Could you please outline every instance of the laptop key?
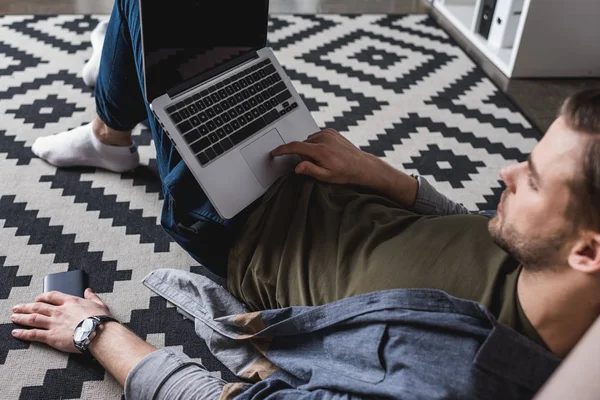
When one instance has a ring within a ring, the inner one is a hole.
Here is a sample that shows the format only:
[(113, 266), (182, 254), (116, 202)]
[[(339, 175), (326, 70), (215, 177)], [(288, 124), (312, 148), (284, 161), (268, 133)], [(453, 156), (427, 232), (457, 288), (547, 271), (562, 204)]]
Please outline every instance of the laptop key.
[(255, 98), (251, 98), (248, 102), (249, 102), (250, 106), (253, 107), (257, 105), (258, 103), (256, 99)]
[(234, 143), (239, 143), (251, 136), (257, 132), (261, 129), (266, 126), (266, 122), (262, 118), (258, 118), (251, 123), (245, 126), (233, 135), (232, 135)]
[(244, 88), (248, 86), (248, 84), (245, 78), (242, 78), (239, 82), (241, 87)]
[(181, 117), (179, 113), (176, 112), (172, 114), (171, 113), (170, 117), (172, 121), (176, 124), (182, 121), (183, 118)]
[(215, 152), (218, 155), (222, 154), (224, 151), (223, 147), (219, 144), (221, 143), (215, 143), (212, 148)]
[(249, 87), (248, 91), (250, 95), (252, 95), (256, 94), (256, 90), (254, 86), (250, 86), (252, 87)]
[(211, 144), (209, 139), (206, 137), (203, 138), (193, 143), (190, 147), (194, 153), (198, 153), (202, 151), (207, 148)]
[(267, 75), (269, 75), (276, 71), (275, 67), (272, 65), (267, 65), (269, 66), (265, 67), (265, 73), (266, 71)]
[(234, 84), (233, 82), (233, 86), (232, 84), (234, 90), (236, 91), (240, 91), (241, 89), (241, 84), (239, 82), (235, 82)]
[(231, 128), (232, 126), (233, 130), (236, 130), (240, 128), (240, 125), (238, 121), (237, 120), (233, 120), (231, 123)]
[(236, 111), (238, 115), (244, 112), (244, 108), (242, 104), (240, 104), (235, 107), (235, 111)]
[(237, 104), (237, 100), (233, 97), (231, 97), (227, 99), (228, 104), (233, 107), (233, 106)]
[(285, 83), (281, 82), (280, 82), (273, 86), (273, 88), (277, 94), (278, 93), (286, 89), (286, 87)]
[(187, 135), (184, 135), (185, 140), (189, 143), (192, 143), (201, 137), (201, 135), (198, 129), (194, 129), (186, 134)]
[(220, 103), (220, 107), (224, 110), (226, 110), (230, 108), (231, 107), (227, 101), (225, 100)]
[(190, 116), (190, 114), (188, 110), (187, 109), (183, 109), (180, 111), (180, 115), (181, 115), (183, 119), (189, 118)]
[(187, 97), (189, 98), (184, 99), (184, 103), (188, 105), (192, 103), (193, 103), (194, 100), (193, 97), (189, 96), (191, 97)]
[(267, 111), (265, 105), (261, 104), (258, 107), (258, 111), (260, 114), (264, 114)]
[(198, 160), (202, 166), (209, 162), (209, 160), (205, 153), (201, 153), (197, 155), (197, 158)]
[(291, 93), (287, 90), (285, 90), (285, 91), (277, 95), (276, 98), (278, 103), (282, 103), (283, 102), (291, 97)]
[(234, 109), (232, 109), (228, 111), (228, 115), (232, 118), (236, 117), (238, 114), (236, 110)]
[(234, 97), (235, 99), (238, 103), (242, 102), (245, 98), (244, 97), (241, 93), (236, 93)]
[(208, 107), (212, 106), (213, 102), (210, 97), (207, 97), (203, 99), (203, 100), (205, 107)]
[(255, 118), (259, 117), (261, 114), (257, 108), (255, 108), (251, 110), (252, 116)]
[(211, 143), (214, 143), (218, 141), (219, 140), (217, 134), (213, 132), (208, 135), (208, 137)]
[(221, 117), (222, 118), (224, 122), (229, 122), (231, 119), (230, 115), (228, 115), (230, 114), (226, 112), (222, 114)]
[(222, 118), (220, 117), (222, 116), (217, 116), (214, 120), (215, 123), (217, 127), (218, 127), (222, 126), (224, 122)]
[(215, 111), (211, 108), (209, 108), (206, 112), (206, 116), (207, 114), (208, 118), (212, 118), (216, 115)]
[(222, 88), (223, 86), (223, 82), (221, 81), (219, 82), (217, 82), (215, 86), (217, 87), (215, 88)]
[(177, 125), (178, 130), (183, 134), (184, 133), (185, 133), (193, 127), (189, 121), (184, 121)]
[(205, 125), (203, 125), (198, 128), (198, 129), (202, 137), (208, 134), (209, 132), (209, 130), (207, 126)]
[(220, 143), (225, 151), (226, 151), (232, 148), (233, 146), (233, 142), (228, 138), (224, 138)]
[(201, 99), (199, 102), (198, 100), (195, 104), (198, 110), (200, 110), (200, 111), (206, 108), (206, 107), (202, 101)]
[(200, 125), (201, 123), (198, 117), (197, 116), (193, 116), (189, 121), (191, 122), (194, 127), (196, 127)]
[(215, 125), (214, 121), (210, 120), (212, 121), (210, 121), (205, 125), (208, 127), (209, 131), (214, 131), (216, 129), (216, 125)]
[(233, 133), (233, 129), (231, 125), (230, 124), (226, 124), (223, 128), (225, 132), (226, 135), (230, 135), (229, 134)]
[(215, 158), (216, 158), (217, 155), (212, 148), (207, 148), (205, 152), (206, 156), (211, 160)]
[(248, 113), (244, 114), (244, 118), (248, 121), (246, 122), (251, 122), (254, 118), (252, 114), (250, 112), (246, 112)]
[(239, 116), (237, 119), (237, 121), (240, 125), (241, 126), (245, 125), (247, 122), (246, 118), (243, 116)]
[(192, 104), (187, 107), (189, 108), (187, 108), (191, 115), (196, 115), (194, 114), (198, 113), (198, 109), (195, 104)]
[(176, 106), (179, 109), (184, 107), (185, 106), (185, 102), (181, 101), (177, 103)]
[(297, 107), (297, 103), (295, 102), (293, 103), (289, 106), (293, 109)]
[(221, 99), (217, 93), (212, 93), (210, 96), (211, 100), (214, 102), (219, 102)]
[(263, 68), (259, 70), (258, 69), (258, 73), (260, 77), (261, 78), (262, 78), (266, 77), (267, 73), (266, 73), (264, 68)]
[(173, 105), (167, 108), (166, 109), (167, 113), (171, 114), (172, 113), (177, 110), (177, 106), (175, 105)]
[(244, 99), (248, 99), (246, 98), (250, 97), (250, 92), (246, 89), (244, 89), (241, 93), (241, 94), (243, 98)]
[(198, 118), (199, 118), (201, 122), (206, 122), (208, 119), (208, 117), (206, 113), (205, 112), (201, 112), (198, 116)]
[(219, 105), (221, 104), (215, 104), (217, 105), (213, 106), (213, 110), (214, 110), (216, 114), (218, 114), (222, 113), (223, 110), (221, 106)]
[(276, 98), (272, 98), (269, 100), (272, 107), (276, 107), (279, 103)]
[(234, 93), (234, 89), (233, 89), (232, 85), (230, 85), (226, 87), (225, 90), (228, 95), (232, 95)]
[(243, 103), (242, 106), (245, 111), (247, 111), (251, 109), (251, 105), (250, 105), (249, 101), (247, 101)]
[(220, 89), (218, 92), (219, 95), (221, 99), (224, 99), (228, 96), (225, 90), (224, 89)]
[(221, 139), (225, 137), (226, 135), (225, 129), (223, 128), (219, 128), (216, 133), (219, 138)]

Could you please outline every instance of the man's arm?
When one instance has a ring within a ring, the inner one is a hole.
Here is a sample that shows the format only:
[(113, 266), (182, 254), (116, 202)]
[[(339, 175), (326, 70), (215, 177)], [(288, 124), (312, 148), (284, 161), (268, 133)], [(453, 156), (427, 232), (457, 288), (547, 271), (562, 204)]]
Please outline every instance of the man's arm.
[(288, 154), (296, 154), (302, 157), (303, 161), (296, 166), (296, 173), (312, 176), (320, 181), (337, 184), (353, 184), (373, 189), (382, 195), (420, 214), (435, 215), (468, 214), (468, 210), (463, 206), (449, 199), (434, 188), (422, 177), (415, 178), (397, 169), (375, 156), (360, 150), (338, 132), (332, 129), (327, 129), (311, 135), (303, 142), (292, 142), (281, 146), (272, 151), (272, 156), (278, 156)]
[[(140, 338), (124, 326), (116, 322), (106, 322), (100, 326), (88, 349), (94, 357), (125, 389), (127, 399), (218, 399), (226, 383), (218, 378), (211, 376), (205, 368), (181, 352), (168, 349), (157, 349)], [(18, 324), (31, 327), (32, 329), (16, 329), (12, 335), (23, 340), (42, 342), (64, 352), (79, 353), (73, 343), (73, 333), (76, 326), (85, 318), (96, 315), (110, 315), (108, 307), (88, 288), (83, 299), (58, 292), (47, 292), (38, 296), (35, 303), (14, 306), (12, 321)]]

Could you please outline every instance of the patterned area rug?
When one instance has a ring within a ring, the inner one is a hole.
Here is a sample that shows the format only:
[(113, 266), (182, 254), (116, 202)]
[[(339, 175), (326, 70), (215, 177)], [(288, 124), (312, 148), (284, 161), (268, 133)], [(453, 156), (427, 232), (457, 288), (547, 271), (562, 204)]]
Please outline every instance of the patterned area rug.
[[(158, 219), (161, 207), (160, 185), (155, 172), (153, 145), (149, 132), (140, 125), (134, 133), (144, 164), (134, 171), (120, 175), (92, 169), (57, 169), (34, 157), (30, 149), (35, 138), (72, 128), (91, 120), (95, 113), (92, 92), (83, 83), (79, 72), (91, 53), (89, 33), (103, 16), (13, 16), (0, 18), (0, 239), (0, 399), (119, 399), (123, 393), (118, 385), (100, 366), (84, 361), (79, 355), (65, 355), (43, 345), (24, 343), (11, 337), (10, 308), (15, 304), (32, 301), (41, 291), (44, 275), (78, 268), (88, 271), (91, 286), (107, 303), (116, 316), (153, 345), (179, 348), (228, 380), (233, 377), (210, 355), (204, 343), (195, 336), (192, 322), (185, 320), (168, 304), (141, 285), (141, 279), (154, 268), (170, 267), (201, 272), (201, 268), (162, 231)], [(539, 138), (539, 133), (432, 19), (423, 15), (399, 16), (372, 15), (356, 16), (326, 15), (304, 16), (273, 16), (270, 25), (270, 44), (320, 125), (337, 129), (362, 149), (381, 157), (397, 168), (426, 176), (438, 189), (473, 209), (495, 208), (502, 188), (497, 176), (500, 168), (508, 163), (524, 160)]]

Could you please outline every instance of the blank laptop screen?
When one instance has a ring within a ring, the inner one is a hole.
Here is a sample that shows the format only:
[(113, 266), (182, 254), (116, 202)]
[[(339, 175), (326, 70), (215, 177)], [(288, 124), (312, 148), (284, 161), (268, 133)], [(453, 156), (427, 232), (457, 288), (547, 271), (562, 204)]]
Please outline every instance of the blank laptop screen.
[(142, 33), (145, 74), (146, 97), (149, 102), (178, 86), (187, 80), (201, 75), (236, 57), (253, 50), (258, 50), (266, 45), (268, 18), (268, 0), (140, 0)]

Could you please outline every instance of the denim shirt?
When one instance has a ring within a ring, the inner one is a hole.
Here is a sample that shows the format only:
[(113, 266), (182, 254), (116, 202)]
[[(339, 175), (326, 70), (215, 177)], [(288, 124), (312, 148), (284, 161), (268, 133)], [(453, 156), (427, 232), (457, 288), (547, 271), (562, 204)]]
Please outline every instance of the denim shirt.
[[(368, 293), (316, 307), (294, 307), (250, 313), (224, 288), (204, 276), (174, 269), (160, 269), (149, 274), (143, 281), (146, 286), (175, 305), (181, 314), (195, 321), (196, 333), (205, 341), (214, 355), (235, 374), (248, 380), (247, 384), (227, 384), (220, 397), (224, 399), (319, 399), (378, 398), (401, 399), (530, 399), (559, 364), (560, 359), (547, 350), (497, 321), (485, 308), (475, 302), (459, 299), (437, 290), (421, 289), (400, 289)], [(162, 399), (157, 394), (161, 388), (173, 396), (200, 382), (194, 378), (194, 368), (202, 368), (181, 352), (163, 348), (150, 354), (133, 369), (127, 378), (125, 393), (127, 399)], [(184, 366), (186, 372), (171, 379)]]

